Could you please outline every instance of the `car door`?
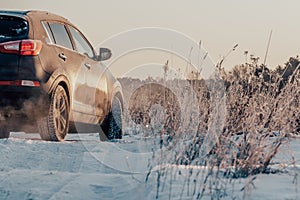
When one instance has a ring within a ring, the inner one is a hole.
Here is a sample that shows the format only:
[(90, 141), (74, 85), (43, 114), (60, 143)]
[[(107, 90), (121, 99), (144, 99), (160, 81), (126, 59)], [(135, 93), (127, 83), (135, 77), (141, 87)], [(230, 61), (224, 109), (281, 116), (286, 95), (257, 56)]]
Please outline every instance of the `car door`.
[[(84, 114), (90, 113), (88, 104), (86, 102), (84, 94), (80, 93), (82, 91), (86, 91), (86, 85), (87, 81), (86, 72), (86, 68), (82, 66), (85, 61), (85, 56), (81, 54), (76, 51), (68, 32), (66, 25), (60, 22), (53, 21), (48, 22), (51, 33), (52, 33), (58, 60), (61, 62), (62, 70), (66, 72), (72, 86), (72, 94), (73, 99), (71, 103), (71, 107), (72, 111)], [(82, 119), (78, 118), (74, 120), (85, 121)]]
[(108, 107), (108, 90), (107, 81), (105, 73), (105, 66), (101, 64), (98, 60), (96, 55), (91, 45), (85, 37), (79, 30), (72, 26), (68, 26), (71, 35), (77, 52), (84, 56), (83, 68), (85, 69), (86, 83), (85, 87), (77, 88), (77, 92), (84, 95), (84, 101), (89, 107), (89, 114), (95, 116), (95, 122), (96, 122), (105, 117)]

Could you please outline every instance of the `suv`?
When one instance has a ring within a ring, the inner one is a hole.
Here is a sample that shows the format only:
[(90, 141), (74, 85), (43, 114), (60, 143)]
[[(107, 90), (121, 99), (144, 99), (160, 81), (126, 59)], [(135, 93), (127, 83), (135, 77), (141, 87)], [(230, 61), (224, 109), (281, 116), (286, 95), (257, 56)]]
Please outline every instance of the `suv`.
[(84, 132), (89, 131), (83, 127), (97, 127), (101, 140), (110, 139), (120, 139), (122, 135), (122, 121), (123, 97), (120, 83), (114, 78), (106, 66), (101, 62), (110, 58), (111, 54), (110, 49), (100, 48), (98, 56), (87, 38), (73, 24), (63, 17), (43, 11), (0, 11), (0, 134), (0, 138), (8, 138), (10, 131), (24, 131), (28, 127), (37, 127), (43, 140), (54, 141), (63, 141), (69, 131)]

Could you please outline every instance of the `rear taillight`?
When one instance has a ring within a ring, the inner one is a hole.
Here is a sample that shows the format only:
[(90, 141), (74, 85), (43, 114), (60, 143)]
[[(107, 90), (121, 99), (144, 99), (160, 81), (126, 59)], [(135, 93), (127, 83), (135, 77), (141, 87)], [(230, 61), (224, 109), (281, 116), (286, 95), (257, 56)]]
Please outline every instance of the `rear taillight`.
[(31, 40), (27, 39), (29, 40), (20, 40), (2, 43), (0, 45), (0, 53), (15, 54), (27, 56), (34, 56), (39, 55), (40, 52), (42, 48), (42, 42), (38, 40)]
[(42, 42), (38, 40), (22, 40), (21, 42), (20, 51), (20, 55), (32, 55), (34, 56), (39, 54), (41, 50), (42, 46)]

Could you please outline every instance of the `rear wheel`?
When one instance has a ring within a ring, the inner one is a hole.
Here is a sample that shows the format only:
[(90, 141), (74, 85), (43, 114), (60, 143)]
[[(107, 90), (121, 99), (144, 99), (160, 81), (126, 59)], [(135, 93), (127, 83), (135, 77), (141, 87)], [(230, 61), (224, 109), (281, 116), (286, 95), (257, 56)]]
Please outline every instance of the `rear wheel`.
[(113, 98), (112, 105), (112, 109), (106, 117), (102, 124), (101, 125), (102, 130), (104, 134), (104, 135), (100, 133), (100, 140), (103, 141), (117, 139), (122, 139), (122, 104), (119, 98), (117, 96)]
[(39, 121), (39, 125), (40, 135), (43, 140), (52, 141), (63, 141), (66, 136), (68, 132), (69, 124), (69, 103), (67, 95), (63, 87), (59, 85), (58, 85), (54, 91), (53, 91), (49, 108), (49, 111), (48, 116), (44, 117)]

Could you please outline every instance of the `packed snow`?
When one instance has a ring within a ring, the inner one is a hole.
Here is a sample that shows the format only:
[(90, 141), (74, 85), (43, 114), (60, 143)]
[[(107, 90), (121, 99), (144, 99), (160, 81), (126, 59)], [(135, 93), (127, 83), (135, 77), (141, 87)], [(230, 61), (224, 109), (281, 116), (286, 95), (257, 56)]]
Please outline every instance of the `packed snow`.
[[(38, 134), (11, 133), (10, 139), (0, 139), (0, 151), (1, 155), (0, 170), (0, 199), (120, 199), (196, 199), (200, 191), (196, 181), (192, 181), (188, 184), (188, 180), (196, 180), (195, 176), (206, 172), (206, 167), (197, 166), (159, 165), (160, 161), (155, 161), (154, 151), (159, 151), (158, 138), (127, 135), (121, 140), (100, 143), (98, 134), (69, 134), (64, 142), (47, 142), (40, 139)], [(217, 198), (229, 199), (300, 199), (300, 139), (294, 139), (291, 143), (285, 144), (270, 167), (279, 170), (275, 173), (263, 174), (247, 178), (240, 178), (229, 185), (226, 194), (222, 194)], [(170, 174), (158, 176), (161, 168), (169, 169), (164, 171)], [(214, 198), (208, 191), (202, 198), (207, 199)], [(192, 170), (199, 173), (189, 174)], [(290, 162), (293, 157), (295, 163)]]

